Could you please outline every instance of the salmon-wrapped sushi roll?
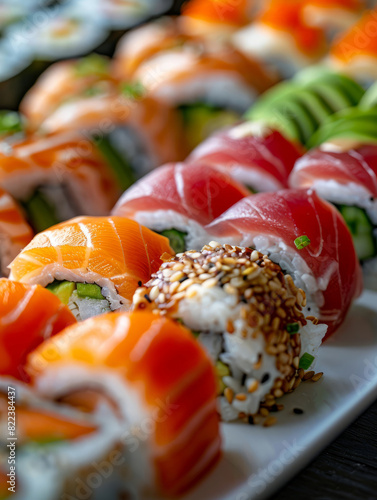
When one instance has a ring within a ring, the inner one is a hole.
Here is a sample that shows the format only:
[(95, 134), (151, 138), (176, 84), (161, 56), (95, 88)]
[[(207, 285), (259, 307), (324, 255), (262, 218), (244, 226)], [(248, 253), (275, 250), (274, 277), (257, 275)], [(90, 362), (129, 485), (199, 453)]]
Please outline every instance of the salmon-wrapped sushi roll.
[(199, 36), (218, 38), (227, 38), (235, 31), (249, 22), (252, 17), (256, 2), (252, 0), (240, 0), (236, 2), (220, 2), (217, 0), (192, 0), (183, 6), (179, 21), (180, 27), (185, 34), (192, 36)]
[[(89, 490), (86, 480), (93, 477), (100, 495), (111, 490), (111, 483), (123, 471), (124, 465), (116, 461), (120, 454), (117, 448), (121, 431), (120, 423), (109, 408), (105, 408), (101, 417), (61, 404), (42, 399), (35, 391), (13, 379), (0, 377), (0, 423), (2, 444), (7, 452), (0, 452), (0, 467), (4, 462), (8, 497), (19, 500), (58, 500), (67, 495), (75, 496)], [(12, 428), (12, 416), (16, 414), (14, 434), (18, 439), (14, 441), (4, 439)], [(124, 488), (118, 492), (126, 492), (128, 488)], [(102, 479), (99, 489), (98, 478)]]
[(107, 215), (118, 196), (120, 191), (115, 177), (99, 153), (90, 142), (76, 134), (64, 134), (48, 137), (29, 136), (20, 142), (12, 143), (9, 149), (4, 152), (0, 152), (0, 185), (5, 189), (18, 201), (23, 205), (28, 220), (35, 231), (40, 231), (60, 222), (81, 214), (94, 215)]
[(146, 498), (147, 491), (158, 490), (162, 498), (181, 493), (194, 484), (214, 463), (219, 456), (220, 444), (218, 415), (216, 409), (216, 380), (213, 367), (205, 352), (189, 331), (177, 323), (147, 311), (109, 314), (93, 318), (65, 330), (57, 337), (46, 342), (30, 355), (28, 369), (33, 378), (35, 388), (42, 395), (86, 408), (94, 414), (100, 411), (104, 399), (110, 403), (123, 426), (123, 431), (120, 437), (121, 452), (124, 457), (130, 480), (139, 494), (136, 498)]
[(278, 131), (260, 122), (247, 122), (229, 129), (213, 134), (196, 148), (187, 159), (188, 162), (199, 162), (214, 166), (229, 173), (232, 177), (246, 186), (253, 192), (272, 191), (288, 187), (288, 177), (296, 161), (303, 153), (303, 148), (297, 143), (286, 138)]
[(114, 81), (110, 73), (110, 69), (109, 60), (105, 57), (94, 54), (80, 59), (60, 61), (51, 65), (39, 78), (36, 82), (26, 94), (20, 104), (20, 110), (26, 116), (28, 129), (33, 131), (38, 129), (43, 123), (45, 119), (55, 111), (62, 103), (68, 99), (74, 98), (80, 95), (94, 94), (97, 92), (106, 90)]
[(56, 294), (72, 311), (79, 320), (108, 311), (121, 308), (126, 309), (130, 306), (133, 294), (139, 283), (145, 281), (161, 264), (160, 256), (164, 254), (171, 255), (171, 251), (167, 238), (156, 234), (136, 222), (120, 217), (78, 217), (36, 235), (29, 245), (18, 255), (11, 265), (11, 279), (29, 284), (39, 284)]
[(137, 290), (134, 297), (135, 307), (142, 309), (148, 308), (179, 321), (192, 330), (207, 350), (216, 365), (219, 382), (218, 389), (221, 416), (224, 420), (249, 419), (249, 423), (256, 423), (263, 415), (262, 407), (276, 407), (275, 399), (297, 387), (305, 370), (310, 368), (315, 358), (317, 350), (326, 331), (326, 325), (317, 325), (318, 321), (314, 316), (305, 314), (306, 297), (304, 292), (294, 286), (291, 275), (283, 273), (282, 269), (263, 254), (251, 249), (224, 245), (212, 241), (200, 251), (190, 251), (180, 254), (164, 263), (145, 286)]
[(283, 0), (270, 0), (254, 22), (234, 34), (233, 41), (238, 49), (249, 56), (254, 57), (273, 71), (276, 71), (284, 77), (290, 77), (298, 70), (316, 62), (326, 53), (326, 41), (324, 32), (321, 28), (310, 26), (306, 21), (303, 14), (305, 3), (301, 0), (295, 0), (287, 2)]
[(12, 376), (24, 380), (28, 378), (24, 370), (27, 354), (44, 340), (54, 335), (66, 327), (76, 322), (75, 318), (68, 308), (55, 295), (38, 285), (32, 286), (11, 281), (3, 278), (0, 282), (0, 342), (2, 354), (0, 360), (0, 375)]
[(260, 193), (244, 198), (212, 223), (206, 227), (210, 237), (224, 244), (233, 244), (252, 247), (266, 255), (275, 263), (279, 264), (285, 273), (290, 274), (296, 286), (305, 292), (307, 301), (304, 311), (307, 316), (313, 315), (328, 326), (327, 335), (331, 334), (338, 329), (343, 322), (354, 299), (362, 292), (362, 277), (351, 235), (340, 213), (330, 204), (319, 197), (313, 190), (284, 190), (272, 193)]
[(111, 214), (132, 219), (169, 238), (171, 246), (175, 252), (181, 252), (188, 248), (199, 248), (206, 236), (203, 226), (209, 223), (239, 200), (248, 195), (249, 191), (225, 172), (219, 170), (213, 166), (198, 162), (192, 165), (179, 164), (169, 164), (161, 167), (142, 179), (123, 194), (114, 208)]
[(9, 275), (8, 265), (25, 246), (29, 243), (33, 236), (33, 231), (27, 222), (21, 209), (10, 195), (0, 188), (0, 237), (1, 241), (0, 260), (0, 275), (5, 276)]
[(259, 94), (271, 86), (275, 81), (257, 62), (242, 54), (227, 42), (212, 45), (209, 41), (187, 37), (181, 31), (177, 23), (169, 18), (146, 25), (126, 35), (120, 42), (115, 54), (114, 69), (115, 75), (123, 80), (140, 82), (151, 95), (179, 109), (183, 117), (188, 144), (191, 149), (216, 129), (237, 122), (242, 114), (251, 104)]
[(374, 27), (377, 21), (377, 10), (373, 9), (365, 12), (359, 21), (354, 24), (348, 31), (335, 40), (330, 50), (328, 58), (328, 62), (332, 67), (349, 75), (362, 83), (367, 85), (375, 81), (377, 74), (377, 31)]

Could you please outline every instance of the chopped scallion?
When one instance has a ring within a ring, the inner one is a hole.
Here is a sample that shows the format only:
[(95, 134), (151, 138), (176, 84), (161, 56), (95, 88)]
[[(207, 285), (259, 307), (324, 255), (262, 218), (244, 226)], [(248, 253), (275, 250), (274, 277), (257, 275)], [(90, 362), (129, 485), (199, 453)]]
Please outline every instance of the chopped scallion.
[(299, 323), (289, 323), (291, 324), (287, 324), (286, 329), (288, 333), (293, 334), (298, 333), (300, 327)]
[(301, 356), (299, 363), (299, 368), (302, 369), (306, 370), (310, 367), (313, 362), (315, 358), (315, 357), (306, 352)]
[(309, 245), (310, 245), (311, 242), (307, 235), (302, 235), (295, 239), (294, 242), (295, 246), (300, 250), (304, 248)]

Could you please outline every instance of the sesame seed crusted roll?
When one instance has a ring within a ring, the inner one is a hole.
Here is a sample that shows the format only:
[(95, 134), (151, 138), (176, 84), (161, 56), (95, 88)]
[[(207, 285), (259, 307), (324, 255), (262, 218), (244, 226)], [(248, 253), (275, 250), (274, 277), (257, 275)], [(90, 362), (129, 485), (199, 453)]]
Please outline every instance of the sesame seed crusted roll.
[(157, 314), (166, 315), (180, 321), (191, 330), (205, 347), (216, 365), (219, 382), (219, 410), (224, 420), (246, 419), (252, 424), (263, 416), (268, 416), (268, 408), (280, 409), (275, 400), (300, 385), (305, 372), (313, 363), (316, 352), (326, 332), (326, 327), (313, 316), (305, 316), (306, 297), (304, 291), (295, 286), (291, 277), (265, 255), (255, 250), (211, 242), (200, 251), (190, 251), (179, 254), (163, 263), (159, 270), (146, 285), (136, 291), (132, 302), (137, 309), (152, 308)]

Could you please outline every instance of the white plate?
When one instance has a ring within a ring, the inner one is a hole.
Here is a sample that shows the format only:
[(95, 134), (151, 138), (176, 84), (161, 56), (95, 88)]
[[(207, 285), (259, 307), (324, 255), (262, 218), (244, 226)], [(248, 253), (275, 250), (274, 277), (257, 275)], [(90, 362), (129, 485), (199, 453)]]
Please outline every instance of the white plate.
[[(267, 498), (281, 487), (304, 467), (377, 398), (377, 293), (365, 292), (352, 309), (344, 326), (320, 350), (315, 370), (324, 372), (325, 376), (318, 382), (314, 383), (309, 381), (301, 384), (295, 392), (278, 400), (286, 406), (283, 411), (275, 414), (278, 418), (278, 425), (267, 428), (242, 424), (223, 424), (224, 449), (223, 458), (211, 474), (186, 496), (183, 500), (250, 500)], [(304, 414), (298, 416), (292, 412), (294, 408), (304, 409)]]

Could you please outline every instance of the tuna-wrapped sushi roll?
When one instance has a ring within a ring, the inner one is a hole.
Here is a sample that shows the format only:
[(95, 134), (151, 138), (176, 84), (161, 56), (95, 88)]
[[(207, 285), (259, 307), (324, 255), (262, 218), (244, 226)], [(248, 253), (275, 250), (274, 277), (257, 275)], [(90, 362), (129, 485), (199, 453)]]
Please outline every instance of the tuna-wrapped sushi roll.
[(33, 231), (25, 219), (21, 209), (10, 195), (0, 188), (0, 238), (1, 242), (0, 253), (0, 276), (8, 276), (9, 272), (8, 265), (25, 246), (29, 243), (33, 236)]
[(81, 214), (93, 215), (107, 215), (118, 196), (120, 190), (117, 185), (116, 178), (103, 159), (90, 142), (76, 134), (62, 134), (48, 137), (29, 136), (21, 141), (12, 143), (6, 142), (1, 143), (3, 149), (0, 153), (0, 186), (10, 193), (24, 208), (28, 221), (36, 232), (41, 231), (55, 224)]
[(291, 186), (297, 188), (313, 188), (323, 198), (333, 203), (338, 208), (350, 230), (358, 257), (363, 267), (366, 286), (377, 288), (377, 144), (361, 145), (352, 145), (352, 138), (351, 143), (349, 149), (344, 141), (342, 149), (334, 143), (331, 148), (331, 142), (325, 143), (320, 147), (312, 150), (302, 157), (296, 164), (290, 178)]
[(318, 325), (318, 319), (306, 312), (306, 298), (303, 290), (296, 288), (290, 275), (284, 274), (280, 266), (274, 263), (265, 255), (253, 249), (222, 245), (213, 241), (198, 251), (190, 251), (180, 254), (164, 263), (145, 286), (137, 290), (133, 300), (135, 308), (142, 309), (148, 308), (179, 321), (192, 330), (208, 351), (216, 366), (219, 382), (220, 410), (223, 420), (247, 418), (253, 423), (262, 406), (273, 407), (276, 399), (298, 386), (305, 370), (311, 367), (322, 339), (326, 332), (326, 325)]
[[(0, 468), (4, 464), (8, 476), (6, 476), (7, 494), (0, 498), (19, 500), (57, 500), (69, 495), (75, 497), (82, 492), (80, 487), (88, 478), (101, 473), (101, 487), (98, 494), (103, 495), (111, 490), (111, 482), (122, 469), (116, 459), (119, 455), (117, 448), (121, 431), (119, 421), (108, 408), (99, 416), (42, 398), (31, 388), (13, 379), (0, 377), (0, 442), (2, 446), (0, 454)], [(8, 447), (13, 442), (4, 438), (12, 428), (7, 426), (9, 416), (16, 415), (15, 434), (17, 438), (13, 449)], [(15, 453), (17, 462), (12, 462)]]
[(275, 80), (254, 60), (242, 54), (228, 43), (216, 43), (212, 45), (209, 41), (188, 37), (181, 32), (177, 23), (170, 19), (164, 19), (157, 22), (151, 23), (129, 33), (120, 42), (115, 54), (114, 69), (115, 75), (125, 81), (140, 82), (151, 95), (177, 108), (181, 111), (185, 126), (187, 140), (191, 149), (216, 129), (236, 123), (259, 94), (271, 86)]
[(296, 287), (303, 289), (306, 295), (307, 303), (305, 314), (314, 316), (328, 326), (327, 335), (331, 334), (340, 327), (353, 300), (362, 292), (362, 277), (351, 235), (343, 219), (335, 207), (323, 200), (312, 190), (301, 190), (284, 190), (272, 193), (261, 193), (244, 198), (212, 223), (206, 227), (209, 235), (222, 243), (233, 244), (251, 247), (267, 255), (275, 263), (280, 265), (284, 272), (290, 274)]
[(169, 238), (171, 247), (178, 253), (188, 248), (196, 248), (206, 236), (204, 225), (209, 223), (239, 200), (248, 195), (249, 191), (225, 172), (221, 172), (216, 168), (207, 164), (198, 162), (192, 165), (179, 164), (169, 164), (161, 167), (139, 181), (122, 195), (112, 212), (113, 215), (130, 218)]
[(260, 122), (246, 122), (232, 128), (213, 134), (196, 148), (188, 158), (188, 162), (200, 162), (214, 166), (227, 172), (235, 179), (249, 188), (252, 192), (273, 191), (288, 187), (288, 177), (296, 161), (303, 153), (303, 148), (298, 144), (286, 138), (278, 131)]
[(156, 234), (136, 222), (120, 217), (79, 217), (62, 223), (36, 235), (29, 245), (17, 256), (10, 266), (11, 272), (10, 279), (32, 285), (39, 284), (56, 294), (71, 310), (77, 319), (83, 319), (112, 310), (130, 308), (133, 294), (139, 283), (147, 280), (151, 273), (157, 269), (161, 263), (160, 256), (172, 254), (167, 238)]
[[(123, 484), (134, 487), (134, 498), (149, 498), (148, 493), (159, 491), (161, 499), (183, 493), (205, 474), (218, 459), (220, 451), (219, 421), (216, 409), (216, 379), (210, 359), (188, 330), (171, 320), (157, 316), (151, 312), (141, 312), (108, 314), (80, 323), (77, 328), (72, 327), (65, 330), (39, 347), (29, 358), (28, 368), (37, 391), (44, 396), (82, 407), (93, 414), (97, 414), (106, 402), (122, 426), (117, 448), (123, 461)], [(99, 498), (118, 498), (107, 491)]]
[(55, 295), (38, 285), (31, 286), (2, 278), (0, 282), (0, 344), (1, 348), (0, 369), (0, 376), (12, 376), (19, 379), (28, 380), (24, 367), (27, 355), (39, 344), (46, 339), (54, 335), (66, 327), (76, 322), (75, 318), (68, 308)]

